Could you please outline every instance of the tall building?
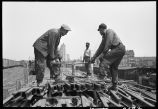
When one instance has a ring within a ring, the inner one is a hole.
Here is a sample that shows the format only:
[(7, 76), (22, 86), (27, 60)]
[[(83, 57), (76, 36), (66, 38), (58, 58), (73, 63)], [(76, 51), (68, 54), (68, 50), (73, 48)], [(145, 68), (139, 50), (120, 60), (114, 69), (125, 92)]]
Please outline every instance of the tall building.
[(61, 56), (62, 56), (62, 61), (66, 61), (66, 45), (63, 43), (60, 47), (59, 51)]
[(144, 67), (142, 66), (146, 67), (144, 66), (152, 67), (156, 67), (156, 57), (135, 57), (136, 65), (137, 66)]
[(66, 56), (66, 61), (70, 61), (70, 55), (68, 53)]

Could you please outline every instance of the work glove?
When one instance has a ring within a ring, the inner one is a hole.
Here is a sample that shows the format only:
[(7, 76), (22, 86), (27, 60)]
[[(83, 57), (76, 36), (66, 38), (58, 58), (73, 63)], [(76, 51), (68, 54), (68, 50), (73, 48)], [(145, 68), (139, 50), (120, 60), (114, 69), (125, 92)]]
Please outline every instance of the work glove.
[(61, 61), (62, 57), (60, 55), (58, 58), (61, 63)]
[(103, 52), (100, 56), (99, 54), (99, 58), (98, 56), (100, 62), (104, 61), (103, 60), (104, 55)]
[(55, 60), (51, 60), (50, 63), (51, 66), (57, 62)]
[(91, 63), (95, 63), (95, 58), (93, 56), (90, 61)]

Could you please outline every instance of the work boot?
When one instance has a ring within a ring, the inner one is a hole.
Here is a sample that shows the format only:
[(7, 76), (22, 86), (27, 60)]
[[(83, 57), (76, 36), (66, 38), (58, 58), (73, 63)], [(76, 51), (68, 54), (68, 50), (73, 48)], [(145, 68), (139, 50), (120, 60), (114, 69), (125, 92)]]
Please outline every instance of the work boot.
[(54, 78), (55, 82), (61, 82), (63, 80), (59, 77), (56, 77)]
[(87, 78), (91, 78), (91, 74), (87, 74), (86, 77)]
[(109, 87), (109, 90), (117, 91), (117, 85), (111, 85), (113, 86)]
[(41, 80), (37, 80), (37, 82), (36, 80), (37, 86), (41, 86), (39, 85), (43, 82)]
[(96, 76), (92, 75), (88, 77), (90, 78), (89, 79), (94, 81), (98, 81), (99, 80), (97, 76), (95, 75)]
[(104, 81), (110, 83), (112, 81), (108, 78), (106, 77), (108, 76), (103, 75), (99, 75), (98, 78), (99, 80)]
[(105, 82), (110, 83), (111, 81), (111, 79), (107, 77), (105, 77), (104, 80)]

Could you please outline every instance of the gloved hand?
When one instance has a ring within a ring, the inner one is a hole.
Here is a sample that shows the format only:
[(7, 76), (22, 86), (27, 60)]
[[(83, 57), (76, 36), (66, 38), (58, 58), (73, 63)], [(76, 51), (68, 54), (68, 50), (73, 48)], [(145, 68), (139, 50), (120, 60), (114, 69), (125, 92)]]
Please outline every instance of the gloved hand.
[(60, 57), (58, 58), (61, 63), (61, 59), (63, 58)]
[(98, 56), (100, 57), (98, 57), (100, 62), (104, 61), (103, 60), (104, 53), (103, 55), (103, 53)]
[(50, 63), (51, 66), (57, 62), (55, 60), (51, 60)]
[(95, 63), (95, 58), (93, 56), (90, 61), (91, 63)]
[(58, 65), (62, 65), (61, 64), (59, 59), (55, 59), (55, 60), (50, 61), (50, 66)]

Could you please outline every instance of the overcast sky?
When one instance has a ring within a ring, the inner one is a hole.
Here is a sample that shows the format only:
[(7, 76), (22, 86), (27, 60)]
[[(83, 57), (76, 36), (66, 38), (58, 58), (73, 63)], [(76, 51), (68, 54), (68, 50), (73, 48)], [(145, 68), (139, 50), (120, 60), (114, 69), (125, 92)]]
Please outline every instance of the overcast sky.
[(69, 25), (72, 30), (66, 36), (62, 37), (59, 46), (64, 42), (66, 46), (66, 53), (69, 53), (71, 59), (76, 59), (82, 56), (85, 48), (85, 44), (87, 41), (91, 43), (90, 47), (93, 54), (94, 54), (100, 44), (101, 40), (101, 36), (97, 30), (100, 23), (105, 23), (110, 28), (114, 30), (118, 35), (126, 47), (127, 50), (134, 50), (136, 57), (141, 56), (156, 56), (156, 2), (152, 1), (153, 2), (146, 2), (2, 2), (2, 30), (3, 52), (3, 58), (18, 60), (28, 59), (29, 57), (34, 58), (34, 50), (32, 45), (36, 40), (40, 36), (49, 29), (54, 28), (59, 28), (63, 24)]

